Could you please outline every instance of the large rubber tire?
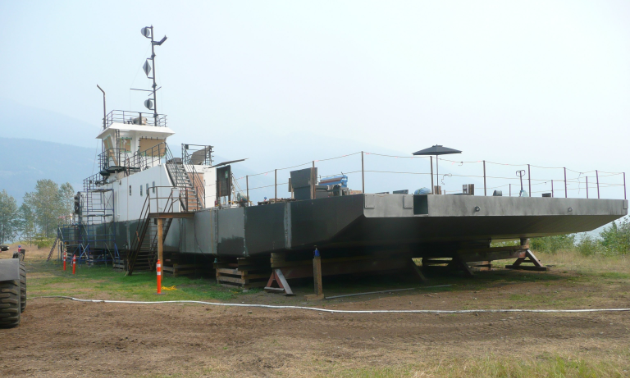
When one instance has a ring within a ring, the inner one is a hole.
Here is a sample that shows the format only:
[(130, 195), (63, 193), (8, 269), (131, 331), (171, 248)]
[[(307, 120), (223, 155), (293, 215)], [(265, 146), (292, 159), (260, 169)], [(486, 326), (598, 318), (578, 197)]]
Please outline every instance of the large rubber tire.
[(13, 281), (6, 281), (0, 282), (0, 328), (10, 328), (18, 326), (20, 324), (21, 312), (21, 295), (20, 280), (15, 280)]
[(21, 308), (21, 312), (24, 312), (26, 305), (27, 300), (26, 299), (27, 292), (26, 273), (25, 263), (20, 263), (20, 290)]

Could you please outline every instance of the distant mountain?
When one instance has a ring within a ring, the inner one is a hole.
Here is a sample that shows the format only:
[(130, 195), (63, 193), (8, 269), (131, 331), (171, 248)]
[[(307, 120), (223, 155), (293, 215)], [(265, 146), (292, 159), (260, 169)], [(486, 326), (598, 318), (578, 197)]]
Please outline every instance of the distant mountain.
[(2, 137), (7, 138), (21, 138), (34, 139), (58, 143), (69, 144), (78, 146), (89, 147), (97, 146), (97, 142), (95, 138), (100, 129), (98, 124), (91, 124), (57, 113), (34, 107), (26, 106), (10, 100), (0, 98), (0, 127)]
[(47, 142), (29, 139), (7, 138), (2, 137), (0, 141), (0, 189), (6, 189), (20, 204), (25, 193), (33, 190), (38, 179), (50, 179), (60, 184), (68, 182), (74, 187), (75, 191), (81, 190), (83, 179), (96, 172), (98, 167), (94, 164), (95, 156), (95, 149), (57, 143)]

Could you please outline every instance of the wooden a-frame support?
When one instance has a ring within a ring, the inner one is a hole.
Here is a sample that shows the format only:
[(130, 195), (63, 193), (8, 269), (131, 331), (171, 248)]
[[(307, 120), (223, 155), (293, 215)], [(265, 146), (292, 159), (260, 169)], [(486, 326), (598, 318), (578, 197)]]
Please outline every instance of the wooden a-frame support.
[[(525, 249), (525, 257), (519, 258), (511, 265), (504, 266), (508, 269), (523, 270), (544, 271), (548, 270), (537, 257), (533, 254), (529, 248), (529, 239), (525, 238), (521, 238), (521, 246), (524, 251)], [(524, 263), (530, 263), (534, 265), (521, 265)]]
[[(294, 294), (291, 289), (281, 270), (282, 269), (273, 269), (272, 273), (268, 282), (264, 289), (267, 292), (282, 293), (288, 296), (293, 296)], [(274, 288), (274, 282), (278, 286)]]
[[(504, 266), (508, 269), (522, 270), (545, 271), (549, 269), (543, 265), (529, 249), (525, 250), (526, 256), (523, 258), (518, 258), (512, 265), (508, 265)], [(520, 265), (523, 263), (531, 263), (534, 265)]]

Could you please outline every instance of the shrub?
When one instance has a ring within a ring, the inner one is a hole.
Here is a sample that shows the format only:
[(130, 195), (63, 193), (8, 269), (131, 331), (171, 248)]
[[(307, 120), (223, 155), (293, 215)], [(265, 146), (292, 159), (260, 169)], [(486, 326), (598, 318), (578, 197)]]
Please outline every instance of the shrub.
[(600, 233), (601, 245), (608, 254), (627, 254), (630, 250), (630, 221), (628, 217), (626, 217), (619, 222), (619, 226), (616, 222), (613, 222)]
[(599, 240), (594, 238), (590, 235), (584, 233), (576, 245), (576, 248), (579, 253), (585, 256), (591, 256), (596, 254), (601, 247)]
[(575, 249), (575, 244), (576, 234), (570, 234), (566, 235), (561, 235), (545, 237), (535, 238), (530, 239), (530, 246), (532, 250), (543, 252), (554, 253), (560, 250), (571, 250)]

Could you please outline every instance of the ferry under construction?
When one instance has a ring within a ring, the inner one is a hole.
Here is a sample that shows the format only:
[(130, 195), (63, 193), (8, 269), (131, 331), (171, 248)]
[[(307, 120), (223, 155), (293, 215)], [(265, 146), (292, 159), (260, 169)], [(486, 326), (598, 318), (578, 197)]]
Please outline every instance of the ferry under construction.
[[(61, 250), (88, 262), (106, 262), (131, 274), (139, 270), (153, 270), (159, 257), (173, 273), (215, 269), (218, 282), (245, 288), (266, 286), (271, 291), (290, 292), (286, 279), (313, 276), (311, 261), (315, 248), (322, 255), (323, 275), (405, 269), (421, 274), (412, 258), (422, 258), (425, 267), (442, 263), (470, 275), (473, 266), (490, 267), (493, 260), (516, 259), (511, 268), (545, 269), (528, 248), (528, 238), (590, 231), (628, 214), (628, 200), (570, 198), (491, 196), (474, 195), (473, 189), (458, 195), (441, 195), (439, 185), (425, 192), (375, 194), (348, 190), (344, 176), (320, 181), (316, 166), (291, 172), (291, 199), (274, 198), (254, 204), (235, 182), (231, 168), (234, 161), (216, 163), (213, 159), (214, 147), (210, 145), (184, 144), (175, 150), (166, 142), (174, 133), (163, 114), (157, 113), (155, 71), (155, 48), (167, 40), (154, 41), (153, 27), (142, 28), (142, 34), (151, 40), (152, 54), (143, 68), (153, 83), (151, 98), (145, 102), (148, 112), (104, 111), (102, 130), (96, 137), (102, 141), (98, 173), (84, 180), (84, 189), (75, 195), (75, 222), (59, 227)], [(490, 241), (516, 238), (521, 244), (513, 247), (490, 247)], [(214, 265), (201, 265), (195, 257), (203, 257)]]

